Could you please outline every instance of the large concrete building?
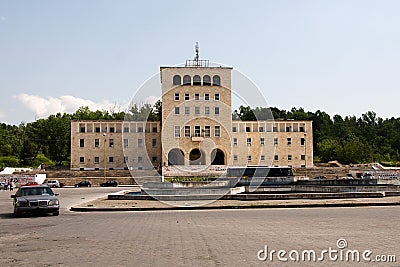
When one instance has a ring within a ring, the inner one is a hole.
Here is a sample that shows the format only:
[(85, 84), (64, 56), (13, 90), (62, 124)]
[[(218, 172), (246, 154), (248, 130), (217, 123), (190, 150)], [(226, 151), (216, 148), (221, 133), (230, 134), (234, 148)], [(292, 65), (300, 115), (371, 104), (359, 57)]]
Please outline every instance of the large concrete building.
[(212, 171), (216, 165), (223, 169), (227, 166), (244, 166), (248, 165), (309, 167), (313, 165), (312, 121), (232, 121), (232, 95), (231, 80), (232, 67), (211, 67), (207, 60), (199, 60), (197, 54), (195, 60), (188, 60), (184, 66), (176, 67), (160, 67), (162, 95), (162, 122), (128, 121), (71, 121), (71, 170), (129, 169), (133, 170), (162, 169), (164, 175), (171, 171), (171, 166), (181, 170), (196, 170), (202, 172)]

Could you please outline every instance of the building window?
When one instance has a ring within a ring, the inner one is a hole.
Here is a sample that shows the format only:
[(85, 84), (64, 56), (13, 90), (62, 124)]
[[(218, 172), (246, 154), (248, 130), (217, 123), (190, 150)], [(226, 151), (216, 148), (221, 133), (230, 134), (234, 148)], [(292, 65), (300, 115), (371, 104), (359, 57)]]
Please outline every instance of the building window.
[(80, 147), (84, 147), (84, 139), (80, 139)]
[(220, 137), (221, 135), (220, 130), (220, 126), (215, 126), (214, 131), (214, 136), (216, 137)]
[(152, 162), (157, 162), (157, 157), (155, 156), (152, 157)]
[(174, 126), (174, 134), (175, 138), (179, 138), (180, 136), (180, 126)]
[(278, 145), (278, 138), (274, 138), (274, 145)]
[(233, 145), (236, 146), (237, 146), (238, 142), (237, 138), (233, 138)]
[(138, 158), (138, 162), (142, 162), (143, 160), (142, 156), (139, 156)]
[(210, 99), (210, 94), (209, 93), (205, 93), (204, 95), (204, 99), (205, 101), (209, 101)]
[(143, 132), (143, 127), (138, 127), (138, 132)]
[(277, 126), (273, 126), (273, 132), (278, 132), (278, 130)]
[(234, 155), (233, 158), (234, 161), (237, 161), (238, 157), (237, 155)]
[(214, 98), (215, 101), (219, 101), (220, 100), (220, 96), (219, 93), (215, 93)]
[(260, 144), (263, 145), (265, 144), (265, 138), (261, 137), (263, 138), (260, 138)]
[(138, 147), (142, 147), (143, 145), (143, 139), (138, 139)]
[(193, 85), (201, 85), (201, 77), (199, 75), (195, 75), (193, 78)]
[(190, 126), (185, 126), (185, 137), (190, 137)]
[(80, 127), (80, 132), (83, 133), (85, 132), (85, 127), (83, 126)]
[(304, 127), (302, 126), (300, 127), (299, 128), (300, 133), (301, 132), (305, 132)]
[(211, 132), (210, 128), (211, 130), (210, 126), (205, 126), (204, 129), (204, 137), (209, 137), (211, 136), (210, 132)]
[(291, 161), (292, 159), (292, 155), (288, 155), (288, 161)]
[(80, 163), (84, 163), (84, 157), (80, 157)]
[(114, 140), (113, 139), (109, 139), (109, 147), (114, 147)]
[(261, 156), (260, 160), (263, 161), (265, 161), (265, 155), (261, 155)]
[(180, 111), (179, 107), (175, 107), (175, 114), (178, 115), (180, 114)]
[(99, 163), (99, 157), (94, 157), (94, 163)]
[(264, 127), (259, 127), (259, 132), (264, 132)]
[(245, 127), (246, 132), (251, 132), (251, 127)]
[(100, 133), (100, 127), (96, 127), (95, 130), (96, 133)]
[(194, 131), (195, 137), (200, 137), (201, 129), (201, 127), (199, 126), (195, 126), (195, 133)]
[(215, 115), (219, 115), (220, 113), (219, 107), (215, 107)]
[(206, 115), (210, 114), (210, 108), (209, 107), (205, 107), (205, 112), (204, 112)]
[(181, 76), (177, 75), (176, 74), (173, 78), (173, 85), (181, 85)]
[(305, 138), (301, 138), (300, 142), (301, 146), (304, 146), (305, 144)]
[(185, 113), (186, 115), (190, 115), (190, 107), (185, 107)]
[(128, 139), (123, 139), (123, 145), (125, 148), (128, 147)]
[(305, 160), (305, 155), (301, 155), (301, 160), (305, 161), (303, 160)]
[(190, 99), (190, 94), (189, 93), (185, 93), (185, 101), (189, 101)]
[(220, 80), (220, 76), (216, 75), (214, 76), (213, 77), (213, 85), (216, 86), (220, 86), (221, 84)]
[(232, 131), (235, 132), (237, 132), (237, 127), (233, 126), (235, 127), (232, 127)]
[(152, 130), (153, 133), (156, 133), (157, 131), (157, 127), (153, 127)]
[(155, 147), (157, 143), (157, 139), (152, 139), (152, 147)]
[(279, 159), (278, 155), (274, 155), (274, 160), (276, 161), (280, 160)]
[(183, 78), (183, 85), (191, 85), (191, 77), (189, 75), (185, 75)]
[(124, 156), (123, 160), (125, 164), (126, 163), (128, 162), (128, 156)]
[(194, 95), (194, 99), (195, 101), (199, 101), (200, 97), (200, 94), (199, 93), (195, 93)]
[(211, 77), (208, 75), (204, 75), (203, 78), (203, 85), (206, 86), (210, 86), (211, 84)]
[(195, 114), (198, 115), (200, 114), (200, 107), (195, 107)]
[(250, 146), (251, 146), (251, 141), (252, 143), (251, 138), (247, 138), (247, 145)]
[(291, 138), (287, 138), (287, 145), (291, 145)]
[(129, 127), (124, 127), (123, 130), (123, 132), (128, 133), (129, 131)]
[(110, 127), (109, 132), (111, 133), (115, 132), (115, 128), (114, 127)]
[(291, 126), (287, 126), (286, 128), (286, 132), (291, 132)]
[(248, 161), (251, 161), (252, 160), (251, 155), (248, 155), (247, 158)]
[(174, 99), (175, 101), (179, 101), (180, 97), (179, 93), (175, 93), (174, 95)]

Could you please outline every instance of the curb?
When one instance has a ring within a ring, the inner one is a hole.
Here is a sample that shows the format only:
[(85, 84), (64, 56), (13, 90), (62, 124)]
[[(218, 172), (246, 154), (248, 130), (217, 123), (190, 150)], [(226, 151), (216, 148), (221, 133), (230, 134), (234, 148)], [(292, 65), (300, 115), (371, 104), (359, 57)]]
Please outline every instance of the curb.
[(166, 210), (164, 211), (173, 210), (204, 210), (227, 209), (264, 209), (269, 208), (273, 209), (278, 208), (311, 208), (334, 207), (349, 207), (384, 206), (400, 206), (400, 202), (374, 202), (370, 203), (327, 203), (305, 204), (285, 204), (269, 205), (265, 204), (255, 205), (248, 205), (240, 206), (236, 205), (220, 206), (206, 206), (188, 207), (182, 206), (178, 207), (174, 206), (166, 207), (150, 207), (146, 208), (134, 207), (97, 207), (71, 207), (69, 211), (80, 212), (101, 212), (136, 211), (159, 211)]

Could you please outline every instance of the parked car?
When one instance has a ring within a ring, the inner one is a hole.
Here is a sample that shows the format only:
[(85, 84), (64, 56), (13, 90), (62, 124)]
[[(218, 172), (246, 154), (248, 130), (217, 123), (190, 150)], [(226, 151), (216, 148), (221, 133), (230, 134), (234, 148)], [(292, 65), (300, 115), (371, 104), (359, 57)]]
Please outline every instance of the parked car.
[(46, 184), (50, 187), (57, 187), (57, 188), (61, 187), (61, 185), (59, 181), (57, 180), (48, 180)]
[(101, 187), (116, 187), (118, 186), (118, 182), (114, 180), (110, 180), (112, 181), (107, 181), (103, 183), (100, 184)]
[(325, 176), (316, 176), (318, 177), (314, 177), (313, 180), (325, 180), (328, 178)]
[(14, 209), (14, 215), (18, 216), (25, 213), (32, 213), (36, 212), (47, 213), (51, 213), (55, 216), (59, 216), (59, 201), (57, 197), (58, 194), (54, 193), (51, 188), (46, 185), (37, 185), (35, 186), (23, 186), (19, 188), (15, 195), (10, 196), (14, 199), (13, 203)]
[(73, 186), (77, 187), (91, 187), (91, 185), (92, 185), (90, 181), (86, 180), (85, 181), (81, 181)]
[(22, 185), (23, 186), (35, 186), (40, 184), (36, 182), (35, 182), (28, 182)]

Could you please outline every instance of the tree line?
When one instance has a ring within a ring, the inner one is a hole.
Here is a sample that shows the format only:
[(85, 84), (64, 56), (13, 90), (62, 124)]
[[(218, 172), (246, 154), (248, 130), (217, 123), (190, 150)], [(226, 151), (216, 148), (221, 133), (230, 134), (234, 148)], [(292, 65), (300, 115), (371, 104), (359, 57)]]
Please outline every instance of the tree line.
[[(233, 120), (253, 121), (258, 120), (313, 120), (314, 162), (327, 162), (331, 160), (337, 160), (343, 164), (378, 162), (397, 165), (400, 159), (399, 151), (400, 147), (400, 118), (383, 119), (378, 117), (374, 111), (368, 111), (360, 117), (335, 115), (332, 117), (325, 112), (319, 110), (315, 112), (307, 112), (302, 108), (293, 108), (289, 110), (284, 110), (274, 107), (272, 108), (241, 106), (231, 114)], [(70, 141), (71, 135), (70, 120), (108, 120), (161, 121), (161, 113), (162, 105), (159, 100), (155, 105), (133, 105), (125, 112), (117, 112), (112, 110), (92, 111), (87, 107), (81, 107), (74, 114), (59, 113), (28, 123), (22, 123), (18, 126), (0, 123), (0, 168), (7, 166), (27, 166), (36, 167), (43, 163), (49, 165), (68, 166), (70, 159)]]

